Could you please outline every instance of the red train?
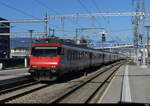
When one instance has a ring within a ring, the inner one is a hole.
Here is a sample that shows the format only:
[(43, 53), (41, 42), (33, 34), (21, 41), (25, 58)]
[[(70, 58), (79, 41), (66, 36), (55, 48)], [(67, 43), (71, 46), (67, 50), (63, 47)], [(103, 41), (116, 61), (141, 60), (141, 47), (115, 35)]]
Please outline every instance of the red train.
[(41, 80), (39, 81), (46, 80), (51, 81), (55, 80), (60, 76), (66, 73), (68, 73), (74, 71), (82, 71), (87, 68), (99, 66), (103, 64), (107, 64), (111, 62), (117, 61), (125, 58), (124, 55), (116, 54), (108, 52), (104, 52), (99, 50), (89, 49), (91, 48), (81, 47), (76, 45), (59, 43), (60, 42), (43, 42), (45, 43), (41, 43), (33, 44), (31, 53), (30, 58), (30, 67), (29, 71), (35, 80)]

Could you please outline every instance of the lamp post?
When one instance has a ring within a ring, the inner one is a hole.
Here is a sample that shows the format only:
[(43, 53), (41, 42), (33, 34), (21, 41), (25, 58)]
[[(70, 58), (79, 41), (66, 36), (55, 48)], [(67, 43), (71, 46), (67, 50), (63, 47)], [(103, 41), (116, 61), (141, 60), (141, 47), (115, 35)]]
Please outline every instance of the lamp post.
[(12, 58), (11, 51), (13, 48), (13, 41), (12, 28), (15, 26), (10, 26), (10, 35), (9, 40), (10, 38), (10, 58)]
[(150, 26), (145, 26), (146, 30), (147, 38), (147, 50), (149, 53), (149, 32)]
[[(144, 42), (143, 45), (143, 54), (142, 58), (143, 56), (142, 60), (143, 58), (142, 66), (140, 67), (145, 68), (147, 68), (146, 64), (146, 44)], [(148, 36), (149, 33), (148, 32), (149, 26), (145, 26), (145, 30), (144, 34), (145, 36), (147, 32), (147, 47), (148, 48), (149, 45), (149, 43), (148, 40), (149, 42), (148, 38), (149, 34)], [(147, 51), (149, 50), (147, 49)]]
[(33, 41), (33, 30), (29, 30), (31, 40), (30, 45), (30, 47), (32, 47)]

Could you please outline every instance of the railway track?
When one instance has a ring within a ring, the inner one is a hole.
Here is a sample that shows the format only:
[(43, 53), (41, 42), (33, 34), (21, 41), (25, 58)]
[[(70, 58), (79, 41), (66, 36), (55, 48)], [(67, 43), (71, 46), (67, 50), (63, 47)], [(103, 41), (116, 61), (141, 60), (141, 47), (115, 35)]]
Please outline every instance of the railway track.
[(2, 104), (12, 100), (20, 97), (33, 92), (41, 89), (45, 87), (49, 86), (49, 84), (41, 84), (41, 82), (33, 80), (30, 76), (26, 76), (26, 77), (17, 78), (12, 80), (13, 81), (8, 80), (1, 84), (0, 85), (0, 103)]
[(33, 80), (30, 76), (26, 76), (24, 77), (17, 78), (5, 80), (4, 81), (0, 83), (0, 93), (3, 92), (3, 91), (11, 88), (11, 89), (21, 85), (23, 85), (34, 81)]
[[(107, 66), (104, 67), (106, 68), (102, 68), (95, 74), (93, 74), (85, 78), (85, 80), (84, 80), (78, 84), (70, 85), (73, 87), (66, 88), (68, 89), (64, 91), (66, 92), (60, 93), (63, 95), (55, 96), (55, 98), (51, 98), (47, 103), (90, 103), (94, 101), (94, 103), (97, 98), (95, 98), (98, 91), (106, 84), (107, 84), (109, 79), (111, 79), (111, 78), (116, 71), (121, 65), (123, 63), (118, 63), (120, 62)], [(10, 86), (8, 89), (4, 89), (0, 91), (0, 102), (1, 104), (6, 103), (8, 103), (14, 100), (18, 100), (22, 97), (24, 97), (29, 94), (36, 93), (34, 92), (40, 91), (45, 88), (50, 86), (56, 82), (46, 83), (40, 83), (36, 81), (32, 81), (32, 82), (24, 84), (19, 86), (19, 85), (15, 87), (10, 88)], [(63, 87), (62, 91), (64, 89)], [(57, 84), (60, 85), (62, 84)], [(7, 88), (6, 86), (5, 88)], [(94, 100), (93, 99), (94, 97)]]
[(34, 92), (49, 86), (52, 84), (48, 83), (50, 84), (45, 83), (41, 83), (37, 81), (35, 81), (22, 85), (12, 88), (8, 89), (6, 89), (0, 92), (0, 103), (2, 104), (10, 101), (15, 99), (26, 95)]
[(104, 86), (106, 86), (112, 78), (114, 74), (117, 70), (122, 64), (118, 63), (116, 64), (114, 64), (109, 67), (108, 67), (102, 71), (99, 72), (101, 73), (98, 73), (90, 78), (90, 79), (87, 80), (75, 87), (69, 90), (63, 94), (56, 98), (49, 102), (51, 103), (55, 103), (53, 104), (58, 103), (95, 103), (98, 98), (99, 98), (96, 94), (104, 89)]

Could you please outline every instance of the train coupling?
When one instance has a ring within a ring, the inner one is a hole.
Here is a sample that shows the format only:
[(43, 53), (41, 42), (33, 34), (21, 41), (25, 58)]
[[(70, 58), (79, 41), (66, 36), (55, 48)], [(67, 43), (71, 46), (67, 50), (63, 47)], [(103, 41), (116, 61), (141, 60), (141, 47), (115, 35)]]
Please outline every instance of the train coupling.
[(28, 72), (30, 73), (34, 73), (36, 71), (32, 69), (29, 69)]
[(56, 68), (51, 68), (50, 70), (52, 74), (58, 74), (58, 69)]

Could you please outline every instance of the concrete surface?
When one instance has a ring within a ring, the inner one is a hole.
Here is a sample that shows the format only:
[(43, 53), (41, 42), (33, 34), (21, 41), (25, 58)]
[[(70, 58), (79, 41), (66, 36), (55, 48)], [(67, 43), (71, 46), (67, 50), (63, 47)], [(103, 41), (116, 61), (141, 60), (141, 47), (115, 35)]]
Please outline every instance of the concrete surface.
[(7, 79), (11, 79), (20, 77), (29, 76), (30, 74), (28, 72), (28, 68), (21, 68), (19, 69), (14, 69), (4, 70), (0, 70), (0, 81), (7, 80)]
[(109, 85), (105, 91), (103, 95), (100, 99), (98, 103), (150, 103), (150, 66), (146, 67), (148, 68), (143, 68), (139, 66), (138, 67), (133, 65), (123, 65), (116, 74), (112, 81)]

